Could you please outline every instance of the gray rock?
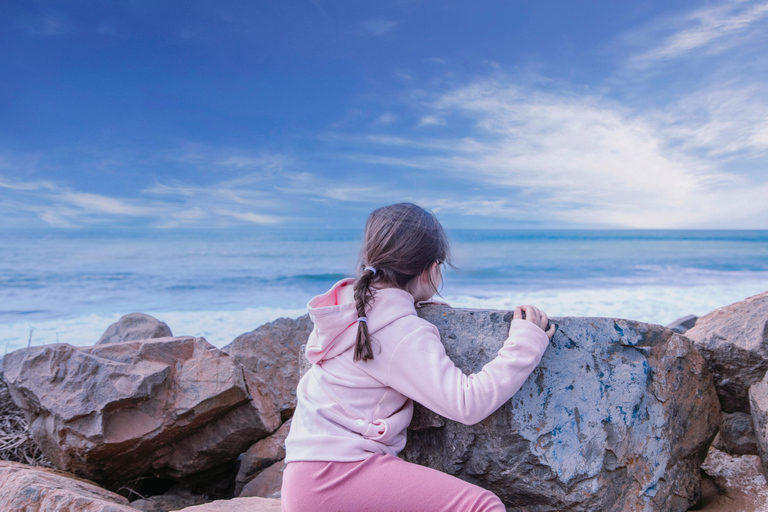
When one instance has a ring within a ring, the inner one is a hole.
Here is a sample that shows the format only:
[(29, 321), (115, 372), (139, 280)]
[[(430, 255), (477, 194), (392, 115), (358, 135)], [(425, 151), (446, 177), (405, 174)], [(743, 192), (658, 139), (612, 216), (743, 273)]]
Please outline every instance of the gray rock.
[(119, 321), (110, 325), (95, 345), (118, 343), (146, 339), (168, 337), (173, 337), (171, 330), (166, 324), (151, 316), (141, 313), (132, 313), (122, 316)]
[(151, 474), (165, 478), (179, 479), (234, 466), (237, 456), (255, 441), (273, 432), (281, 423), (270, 396), (249, 393), (241, 366), (201, 338), (181, 337), (152, 339), (78, 348), (65, 344), (25, 348), (7, 354), (4, 359), (7, 380), (14, 402), (25, 411), (31, 434), (43, 452), (57, 467), (97, 481), (113, 482)]
[(281, 318), (261, 326), (253, 331), (240, 335), (222, 350), (234, 357), (235, 361), (244, 367), (249, 385), (263, 393), (271, 395), (284, 422), (292, 416), (296, 406), (296, 391), (299, 373), (298, 364), (301, 346), (305, 344), (313, 328), (313, 324), (308, 314), (295, 319)]
[(749, 395), (755, 436), (757, 442), (758, 454), (762, 462), (763, 472), (768, 480), (768, 374), (765, 379), (758, 383), (751, 386), (749, 391)]
[(764, 477), (761, 472), (760, 460), (757, 456), (751, 455), (733, 456), (710, 446), (707, 458), (702, 465), (702, 471), (711, 483), (710, 493), (703, 493), (702, 498), (693, 510), (698, 510), (710, 512), (760, 512), (766, 510), (765, 506), (768, 502), (768, 486)]
[[(291, 419), (287, 421), (276, 432), (252, 445), (240, 458), (240, 467), (236, 479), (235, 496), (241, 496), (242, 488), (268, 467), (285, 458), (285, 440), (290, 430)], [(264, 497), (272, 497), (274, 496), (258, 495)]]
[(739, 302), (717, 309), (698, 319), (695, 326), (685, 333), (708, 362), (713, 373), (716, 389), (724, 412), (750, 412), (748, 393), (749, 387), (762, 379), (768, 369), (768, 291)]
[(719, 434), (724, 450), (731, 455), (755, 455), (758, 453), (753, 421), (751, 415), (744, 413), (738, 412), (733, 414), (723, 413), (723, 423)]
[(681, 334), (694, 327), (698, 318), (697, 316), (691, 314), (677, 319), (668, 325), (666, 327), (678, 333)]
[(250, 497), (281, 498), (282, 478), (284, 471), (287, 466), (283, 459), (269, 466), (262, 471), (253, 479), (246, 484), (239, 495), (239, 497)]
[(177, 484), (162, 495), (157, 495), (137, 500), (131, 502), (130, 506), (135, 509), (144, 512), (166, 512), (179, 510), (183, 508), (209, 503), (212, 501), (208, 496), (195, 493), (190, 489), (180, 484)]
[[(687, 338), (655, 325), (608, 318), (554, 318), (558, 330), (540, 365), (511, 400), (482, 422), (469, 427), (444, 418), (424, 419), (432, 412), (421, 410), (420, 430), (409, 432), (409, 441), (401, 456), (406, 460), (435, 468), (486, 488), (498, 494), (510, 511), (542, 512), (546, 511), (643, 510), (685, 511), (697, 501), (700, 491), (700, 466), (721, 421), (719, 405), (708, 366)], [(474, 373), (494, 357), (509, 332), (510, 312), (452, 309), (440, 306), (427, 306), (418, 313), (438, 327), (449, 357), (465, 372)]]

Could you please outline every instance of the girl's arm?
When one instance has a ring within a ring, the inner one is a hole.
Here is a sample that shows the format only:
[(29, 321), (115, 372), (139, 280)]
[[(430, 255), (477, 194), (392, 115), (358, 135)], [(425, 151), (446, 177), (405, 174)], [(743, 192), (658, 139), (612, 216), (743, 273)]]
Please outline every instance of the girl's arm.
[(423, 326), (401, 340), (394, 352), (387, 375), (387, 385), (444, 417), (469, 425), (482, 421), (507, 401), (516, 393), (539, 362), (548, 345), (549, 338), (539, 326), (530, 321), (515, 318), (511, 324), (509, 336), (495, 359), (486, 364), (480, 372), (468, 376), (456, 367), (447, 355), (436, 328), (431, 325)]

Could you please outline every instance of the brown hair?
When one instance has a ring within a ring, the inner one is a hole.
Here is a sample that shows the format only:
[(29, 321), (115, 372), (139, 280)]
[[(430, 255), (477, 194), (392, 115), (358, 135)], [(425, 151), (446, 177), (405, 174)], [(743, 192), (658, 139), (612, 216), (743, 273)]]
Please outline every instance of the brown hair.
[[(360, 255), (360, 276), (354, 286), (354, 295), (357, 308), (358, 317), (366, 317), (366, 311), (374, 300), (375, 290), (373, 284), (403, 288), (412, 280), (431, 267), (434, 262), (450, 264), (450, 248), (446, 233), (434, 214), (412, 203), (400, 203), (380, 208), (372, 212), (367, 218), (362, 249)], [(367, 323), (359, 320), (354, 357), (355, 361), (373, 359), (373, 353)], [(430, 282), (436, 292), (438, 287)], [(371, 266), (376, 272), (366, 268)]]

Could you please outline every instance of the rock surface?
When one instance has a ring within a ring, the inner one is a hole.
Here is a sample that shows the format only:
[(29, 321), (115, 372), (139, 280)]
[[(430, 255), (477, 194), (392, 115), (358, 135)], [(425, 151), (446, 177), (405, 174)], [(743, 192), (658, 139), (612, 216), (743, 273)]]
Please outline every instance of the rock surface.
[(119, 481), (151, 473), (158, 477), (177, 479), (234, 466), (237, 456), (255, 441), (278, 429), (280, 419), (270, 397), (249, 394), (241, 366), (201, 338), (181, 337), (154, 339), (78, 348), (63, 344), (24, 348), (8, 354), (4, 357), (5, 375), (14, 401), (25, 411), (32, 436), (45, 454), (57, 467), (100, 482)]
[[(252, 480), (263, 470), (268, 467), (285, 458), (285, 440), (290, 430), (291, 419), (285, 423), (273, 434), (266, 438), (259, 441), (250, 447), (240, 458), (240, 467), (236, 479), (236, 484), (235, 495), (240, 497), (243, 488), (248, 482)], [(269, 496), (266, 494), (250, 494), (250, 496)]]
[(749, 393), (755, 437), (756, 437), (758, 453), (762, 462), (764, 473), (768, 479), (768, 374), (764, 379), (750, 388)]
[(718, 395), (724, 412), (750, 412), (748, 393), (749, 387), (762, 379), (768, 369), (768, 291), (727, 306), (717, 309), (698, 319), (695, 326), (686, 332), (685, 336), (692, 340), (698, 350), (707, 360), (712, 370)]
[(703, 512), (768, 512), (768, 486), (764, 477), (761, 473), (759, 457), (753, 455), (731, 456), (710, 446), (707, 458), (702, 465), (702, 469), (708, 477), (714, 480), (714, 484), (708, 492), (704, 493), (697, 506), (691, 509)]
[(246, 498), (235, 498), (231, 500), (219, 500), (208, 504), (195, 506), (182, 509), (178, 512), (271, 512), (281, 512), (281, 504), (280, 500), (254, 497), (248, 497)]
[(172, 337), (173, 335), (168, 325), (153, 317), (142, 313), (130, 313), (122, 317), (117, 322), (110, 325), (101, 337), (96, 344), (97, 345), (154, 338)]
[(666, 327), (678, 333), (681, 334), (694, 327), (698, 318), (697, 316), (691, 314), (677, 319), (668, 325)]
[(757, 444), (753, 422), (751, 415), (744, 413), (738, 412), (733, 414), (723, 413), (723, 423), (719, 435), (724, 451), (732, 455), (758, 455)]
[(212, 501), (207, 496), (194, 493), (190, 489), (174, 487), (167, 492), (161, 495), (157, 495), (137, 500), (131, 502), (130, 506), (135, 509), (144, 512), (164, 512), (175, 511), (187, 507), (208, 503)]
[[(709, 368), (688, 339), (660, 326), (605, 318), (552, 318), (558, 329), (541, 363), (516, 395), (489, 418), (471, 427), (439, 417), (417, 405), (419, 422), (412, 425), (403, 459), (432, 467), (490, 489), (502, 499), (510, 511), (542, 512), (546, 511), (645, 510), (684, 511), (696, 502), (700, 492), (700, 467), (721, 420), (719, 405)], [(508, 332), (511, 312), (452, 309), (441, 306), (426, 306), (418, 313), (438, 327), (449, 357), (466, 373), (476, 372), (496, 355)]]
[(33, 467), (14, 462), (0, 461), (0, 487), (2, 494), (0, 501), (0, 510), (4, 511), (45, 512), (49, 511), (64, 512), (135, 512), (126, 498), (103, 489), (95, 484), (60, 471), (45, 468)]
[(222, 350), (230, 355), (247, 370), (246, 375), (250, 385), (270, 394), (284, 422), (291, 417), (296, 407), (296, 390), (298, 383), (298, 363), (301, 345), (305, 344), (313, 328), (313, 324), (308, 314), (296, 319), (282, 318), (261, 326), (253, 331), (240, 335)]
[(242, 497), (256, 497), (277, 498), (281, 498), (282, 476), (287, 464), (282, 460), (276, 462), (262, 471), (253, 479), (246, 484), (238, 496)]

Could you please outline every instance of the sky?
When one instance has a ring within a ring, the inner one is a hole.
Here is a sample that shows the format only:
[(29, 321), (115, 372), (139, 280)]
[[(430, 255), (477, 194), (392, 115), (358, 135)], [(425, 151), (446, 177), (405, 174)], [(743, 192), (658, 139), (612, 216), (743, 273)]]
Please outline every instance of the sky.
[(768, 1), (420, 1), (359, 2), (315, 0), (260, 1), (4, 1), (0, 12), (0, 228), (357, 228), (373, 208), (407, 200), (431, 209), (448, 228), (516, 228), (768, 229)]

